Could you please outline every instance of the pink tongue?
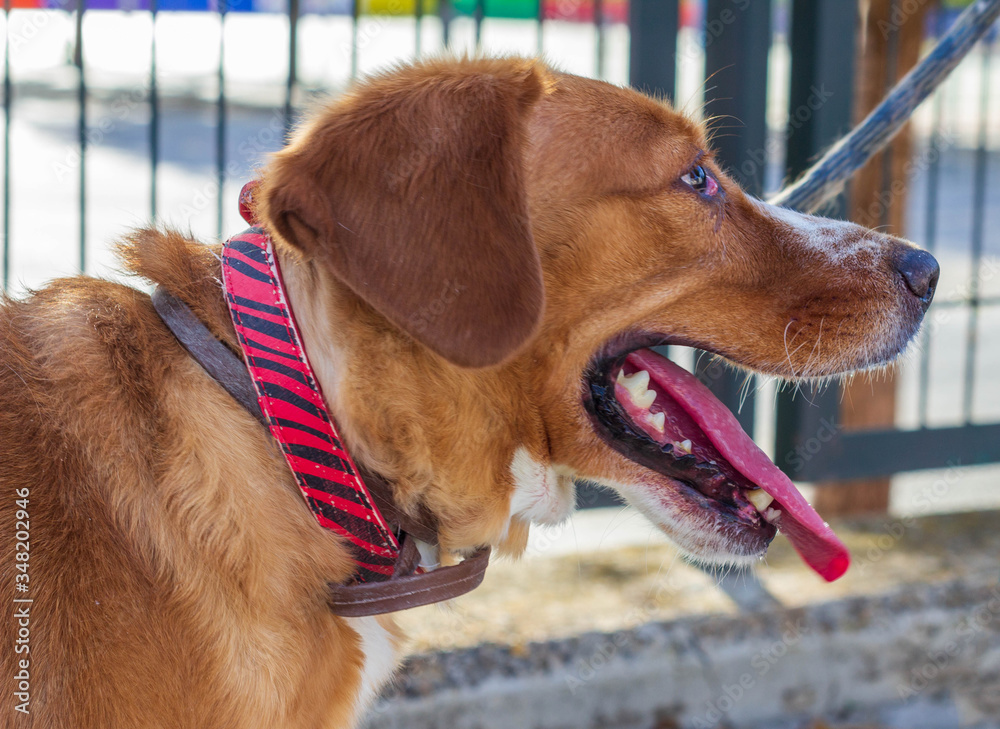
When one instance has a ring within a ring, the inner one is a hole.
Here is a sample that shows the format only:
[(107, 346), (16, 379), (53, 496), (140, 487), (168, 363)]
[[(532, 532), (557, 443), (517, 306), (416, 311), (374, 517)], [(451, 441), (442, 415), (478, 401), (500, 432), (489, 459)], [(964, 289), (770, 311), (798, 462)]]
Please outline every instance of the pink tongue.
[(671, 361), (647, 349), (631, 353), (626, 360), (635, 367), (646, 370), (654, 382), (675, 399), (702, 430), (725, 459), (749, 480), (761, 487), (777, 501), (772, 506), (782, 511), (778, 525), (805, 562), (827, 581), (834, 581), (845, 573), (851, 563), (847, 549), (804, 498), (788, 477), (773, 463), (743, 430), (731, 412), (695, 377)]

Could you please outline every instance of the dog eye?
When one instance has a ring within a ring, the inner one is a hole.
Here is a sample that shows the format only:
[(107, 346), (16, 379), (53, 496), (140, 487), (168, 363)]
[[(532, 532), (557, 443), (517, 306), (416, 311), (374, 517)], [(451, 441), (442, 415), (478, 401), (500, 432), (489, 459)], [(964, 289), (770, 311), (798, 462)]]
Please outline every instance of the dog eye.
[(713, 196), (717, 194), (719, 188), (718, 184), (702, 165), (696, 165), (679, 179), (701, 194), (708, 196)]

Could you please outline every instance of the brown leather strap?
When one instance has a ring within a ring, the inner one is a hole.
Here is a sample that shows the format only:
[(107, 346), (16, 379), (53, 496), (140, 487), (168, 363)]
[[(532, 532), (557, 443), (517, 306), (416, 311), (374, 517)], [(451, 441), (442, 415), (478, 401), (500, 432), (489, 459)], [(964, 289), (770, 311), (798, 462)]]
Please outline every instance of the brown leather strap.
[(161, 318), (192, 357), (235, 399), (267, 429), (269, 425), (260, 408), (255, 388), (243, 361), (225, 345), (216, 338), (185, 303), (162, 288), (158, 286), (151, 295), (153, 306)]
[[(483, 580), (490, 556), (490, 548), (485, 546), (457, 565), (439, 568), (429, 573), (396, 575), (384, 582), (348, 585), (330, 584), (328, 604), (335, 614), (346, 617), (356, 617), (394, 612), (450, 599), (466, 593), (478, 586)], [(407, 536), (400, 557), (402, 561), (406, 543), (412, 543), (412, 537)]]
[[(433, 545), (438, 545), (436, 518), (423, 507), (418, 518), (413, 518), (398, 509), (393, 500), (391, 486), (379, 475), (366, 470), (362, 474), (376, 505), (390, 523), (400, 528), (401, 549), (391, 579), (376, 583), (329, 584), (329, 607), (334, 614), (345, 617), (357, 617), (387, 613), (447, 600), (469, 592), (482, 582), (490, 558), (490, 548), (485, 546), (457, 565), (439, 568), (429, 572), (417, 573), (420, 556), (414, 539)], [(261, 411), (249, 372), (241, 359), (215, 337), (186, 304), (158, 286), (152, 294), (153, 305), (160, 317), (194, 359), (232, 396), (266, 428), (268, 424)]]

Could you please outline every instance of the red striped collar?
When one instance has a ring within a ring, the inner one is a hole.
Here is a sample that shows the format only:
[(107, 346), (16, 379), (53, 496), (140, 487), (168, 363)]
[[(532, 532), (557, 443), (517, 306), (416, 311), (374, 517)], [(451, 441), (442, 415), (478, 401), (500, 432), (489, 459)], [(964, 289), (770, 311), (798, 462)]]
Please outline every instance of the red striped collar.
[(241, 213), (254, 227), (225, 243), (222, 268), (226, 297), (243, 355), (241, 359), (217, 339), (186, 303), (159, 285), (151, 296), (152, 306), (183, 347), (247, 412), (264, 425), (278, 442), (306, 502), (320, 525), (337, 533), (352, 553), (357, 565), (351, 580), (327, 583), (327, 601), (332, 613), (347, 618), (394, 612), (458, 597), (481, 584), (490, 558), (490, 547), (480, 547), (459, 563), (426, 571), (420, 570), (417, 540), (438, 546), (438, 528), (435, 516), (420, 506), (416, 518), (394, 506), (391, 486), (375, 473), (367, 473), (367, 486), (341, 441), (307, 357), (286, 296), (271, 241), (253, 219), (250, 196), (255, 183), (249, 183), (241, 195)]
[[(398, 540), (377, 506), (343, 443), (302, 344), (302, 340), (285, 294), (280, 271), (270, 238), (260, 227), (253, 227), (227, 241), (223, 249), (222, 270), (227, 303), (262, 412), (269, 425), (270, 434), (277, 440), (306, 502), (320, 525), (344, 537), (357, 564), (355, 582), (379, 582), (390, 578), (400, 550)], [(240, 207), (242, 216), (254, 225), (251, 200), (254, 183), (249, 183), (241, 192)]]

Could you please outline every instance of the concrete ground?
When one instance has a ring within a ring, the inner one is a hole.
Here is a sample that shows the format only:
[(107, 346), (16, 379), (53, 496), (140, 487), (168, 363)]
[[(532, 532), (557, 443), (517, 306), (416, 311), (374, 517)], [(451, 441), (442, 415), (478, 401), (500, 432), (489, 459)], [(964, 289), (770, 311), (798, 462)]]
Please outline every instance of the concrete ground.
[[(843, 579), (830, 586), (809, 572), (780, 536), (756, 574), (773, 599), (749, 606), (738, 591), (722, 592), (712, 577), (680, 560), (675, 551), (656, 537), (642, 547), (603, 539), (601, 550), (566, 554), (556, 534), (549, 545), (537, 542), (524, 562), (492, 564), (482, 588), (447, 605), (410, 610), (400, 617), (413, 653), (396, 684), (370, 714), (366, 729), (453, 727), (473, 729), (655, 729), (707, 727), (790, 729), (849, 727), (912, 729), (992, 728), (1000, 726), (1000, 597), (996, 556), (1000, 547), (1000, 511), (918, 517), (899, 515), (833, 524), (854, 555), (854, 566)], [(643, 531), (649, 528), (621, 514), (622, 530)]]
[[(431, 607), (410, 611), (402, 616), (413, 652), (465, 647), (484, 641), (514, 646), (593, 631), (614, 631), (647, 622), (670, 620), (696, 614), (737, 614), (741, 608), (719, 587), (717, 578), (685, 562), (656, 528), (634, 510), (613, 508), (579, 512), (565, 525), (534, 530), (527, 553), (520, 561), (494, 560), (480, 589), (453, 601), (445, 608)], [(785, 608), (850, 597), (878, 595), (904, 584), (934, 583), (967, 576), (979, 579), (1000, 577), (996, 555), (1000, 554), (1000, 510), (932, 515), (910, 509), (883, 516), (835, 523), (836, 531), (851, 551), (853, 564), (845, 577), (829, 585), (806, 568), (782, 535), (778, 535), (765, 560), (753, 572), (765, 589)], [(1000, 508), (1000, 498), (994, 497), (994, 508)]]

